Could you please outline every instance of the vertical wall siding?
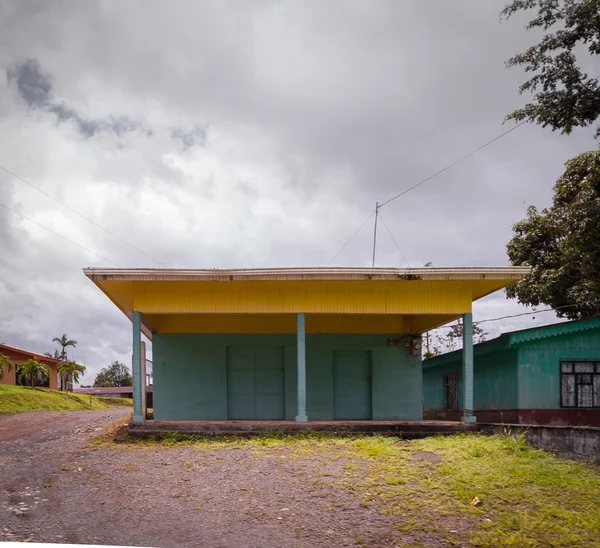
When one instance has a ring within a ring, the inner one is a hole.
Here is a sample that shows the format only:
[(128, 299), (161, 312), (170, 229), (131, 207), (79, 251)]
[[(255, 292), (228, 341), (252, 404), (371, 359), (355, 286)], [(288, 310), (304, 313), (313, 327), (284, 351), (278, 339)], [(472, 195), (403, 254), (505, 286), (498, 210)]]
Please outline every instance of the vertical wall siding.
[(559, 364), (561, 360), (600, 360), (600, 330), (596, 329), (533, 341), (518, 346), (519, 356), (519, 409), (560, 409), (560, 379)]
[[(156, 334), (153, 339), (154, 415), (159, 420), (227, 420), (227, 366), (226, 349), (228, 345), (280, 345), (284, 347), (285, 365), (285, 418), (292, 421), (296, 414), (296, 375), (297, 371), (295, 335), (222, 335)], [(416, 420), (422, 418), (421, 377), (420, 358), (409, 356), (405, 346), (386, 347), (388, 335), (307, 335), (307, 410), (309, 420), (334, 420), (333, 354), (335, 350), (370, 350), (372, 362), (372, 419), (390, 419)]]
[[(486, 410), (497, 409), (516, 409), (518, 405), (518, 386), (517, 353), (513, 350), (508, 350), (485, 354), (480, 354), (475, 346), (474, 351), (474, 409)], [(462, 353), (458, 352), (450, 363), (434, 367), (425, 367), (423, 374), (423, 408), (425, 412), (438, 412), (444, 410), (444, 376), (448, 373), (459, 372), (459, 406), (463, 409)]]

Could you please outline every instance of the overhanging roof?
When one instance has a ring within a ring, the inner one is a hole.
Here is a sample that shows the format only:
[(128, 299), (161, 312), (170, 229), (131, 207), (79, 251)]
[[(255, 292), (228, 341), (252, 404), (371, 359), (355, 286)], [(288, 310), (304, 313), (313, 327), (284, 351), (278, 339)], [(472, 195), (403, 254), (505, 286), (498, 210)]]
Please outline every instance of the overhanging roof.
[[(237, 332), (294, 333), (294, 313), (303, 312), (307, 314), (307, 332), (343, 332), (360, 333), (405, 332), (418, 333), (449, 321), (470, 310), (472, 302), (523, 278), (529, 271), (529, 267), (463, 267), (439, 268), (287, 268), (259, 269), (144, 269), (92, 268), (84, 269), (84, 273), (128, 316), (135, 310), (144, 313), (147, 331), (204, 333), (209, 332)], [(252, 327), (248, 326), (248, 316), (253, 316)], [(331, 331), (334, 325), (341, 331)]]

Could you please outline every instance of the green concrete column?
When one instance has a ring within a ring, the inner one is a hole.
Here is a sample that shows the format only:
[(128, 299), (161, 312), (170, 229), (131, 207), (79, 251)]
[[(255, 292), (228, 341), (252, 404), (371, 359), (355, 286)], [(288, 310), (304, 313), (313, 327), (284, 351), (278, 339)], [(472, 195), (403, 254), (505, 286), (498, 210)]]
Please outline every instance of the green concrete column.
[(135, 310), (132, 317), (133, 335), (133, 362), (132, 366), (133, 382), (133, 392), (134, 408), (133, 423), (143, 423), (145, 418), (143, 412), (142, 389), (143, 384), (142, 379), (141, 348), (141, 313)]
[(305, 317), (304, 313), (297, 313), (297, 370), (298, 374), (297, 379), (297, 409), (296, 422), (307, 422), (306, 405), (306, 348), (305, 325)]
[(473, 414), (473, 391), (474, 377), (473, 354), (473, 334), (472, 313), (465, 313), (463, 316), (463, 376), (464, 398), (464, 413), (462, 419), (464, 423), (472, 423), (476, 422), (476, 418)]

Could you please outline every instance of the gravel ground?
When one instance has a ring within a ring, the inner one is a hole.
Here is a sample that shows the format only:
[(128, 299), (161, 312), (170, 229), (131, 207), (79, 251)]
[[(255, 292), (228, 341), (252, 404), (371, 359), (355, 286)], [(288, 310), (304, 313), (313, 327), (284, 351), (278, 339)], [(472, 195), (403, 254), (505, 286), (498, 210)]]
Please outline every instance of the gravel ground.
[(396, 546), (406, 541), (394, 529), (392, 519), (361, 503), (361, 499), (341, 485), (349, 460), (324, 453), (308, 453), (283, 447), (274, 448), (225, 446), (206, 448), (182, 445), (168, 447), (160, 446), (96, 444), (89, 443), (107, 424), (127, 414), (127, 410), (28, 413), (0, 418), (0, 485), (1, 503), (0, 540), (29, 540), (33, 541), (168, 547), (174, 546), (251, 547)]

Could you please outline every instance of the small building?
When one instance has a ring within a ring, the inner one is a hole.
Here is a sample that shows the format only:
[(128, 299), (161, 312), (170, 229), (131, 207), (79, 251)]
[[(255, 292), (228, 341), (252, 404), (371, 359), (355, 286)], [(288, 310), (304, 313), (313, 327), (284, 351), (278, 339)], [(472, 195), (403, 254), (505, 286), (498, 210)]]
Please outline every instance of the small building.
[[(133, 398), (133, 386), (123, 386), (121, 387), (100, 387), (78, 388), (74, 389), (73, 392), (79, 394), (92, 395), (98, 397), (127, 398)], [(146, 403), (149, 408), (153, 407), (152, 395), (153, 391), (152, 385), (146, 386)]]
[(58, 389), (58, 367), (60, 360), (48, 357), (41, 354), (28, 351), (4, 345), (0, 345), (0, 353), (8, 358), (12, 364), (12, 368), (10, 371), (5, 367), (3, 373), (3, 377), (0, 381), (0, 384), (17, 385), (17, 375), (16, 366), (23, 363), (32, 358), (47, 365), (50, 371), (48, 379), (40, 384), (54, 390)]
[[(474, 346), (474, 412), (480, 421), (530, 424), (600, 426), (600, 317), (550, 325), (506, 333), (494, 339)], [(423, 362), (423, 401), (425, 418), (454, 420), (461, 416), (463, 405), (463, 377), (461, 367), (461, 350), (434, 357)]]
[[(154, 418), (161, 420), (295, 420), (299, 422), (341, 420), (421, 420), (422, 411), (421, 333), (460, 317), (464, 320), (466, 347), (464, 369), (468, 380), (472, 372), (471, 302), (521, 279), (530, 270), (526, 267), (497, 267), (489, 268), (299, 268), (219, 270), (90, 268), (83, 271), (133, 323), (134, 422), (145, 421), (145, 350), (140, 333), (152, 340)], [(468, 382), (463, 420), (473, 422), (470, 386)]]

